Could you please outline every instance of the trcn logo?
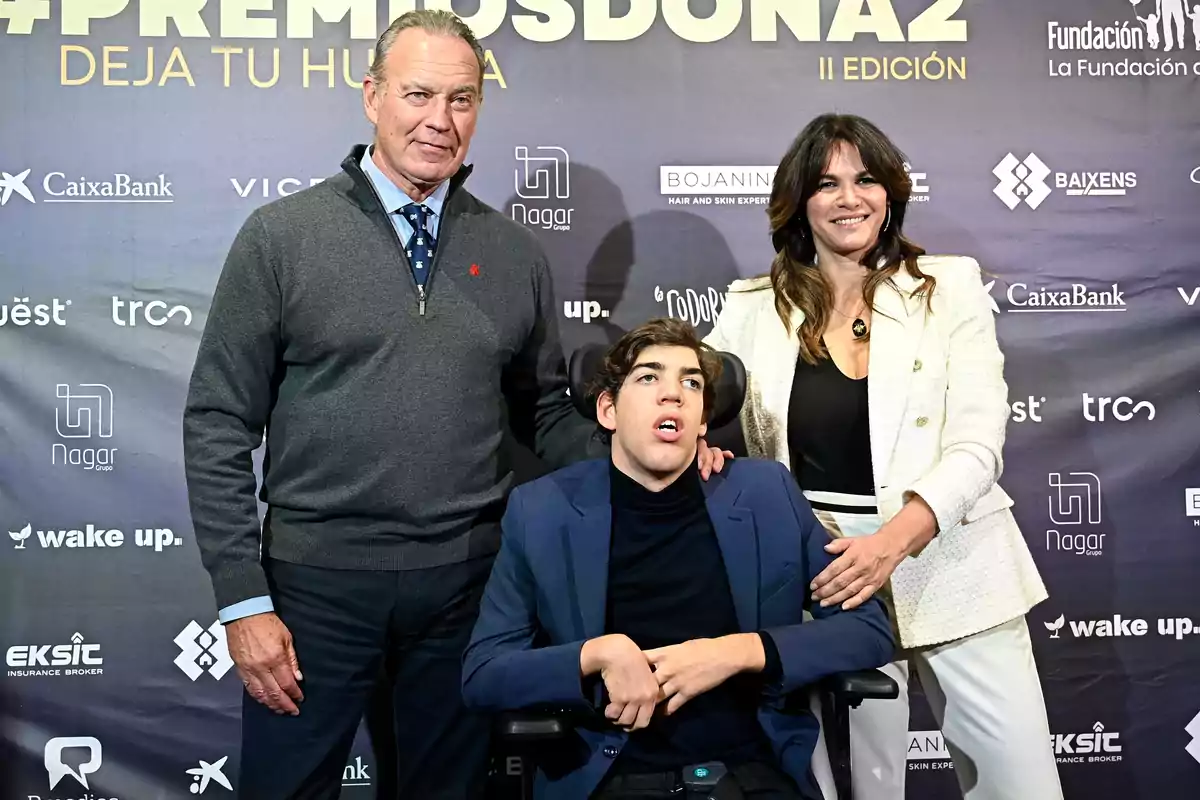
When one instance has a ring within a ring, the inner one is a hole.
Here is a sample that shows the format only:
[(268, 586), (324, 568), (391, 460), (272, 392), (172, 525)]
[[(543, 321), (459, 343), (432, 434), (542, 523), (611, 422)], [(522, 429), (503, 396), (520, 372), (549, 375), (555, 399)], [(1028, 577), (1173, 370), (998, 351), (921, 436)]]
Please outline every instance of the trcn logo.
[(1137, 401), (1125, 396), (1114, 398), (1103, 396), (1094, 397), (1084, 391), (1082, 397), (1084, 418), (1090, 422), (1104, 422), (1111, 418), (1121, 422), (1128, 422), (1140, 414), (1149, 420), (1154, 420), (1156, 411), (1155, 406), (1148, 401)]

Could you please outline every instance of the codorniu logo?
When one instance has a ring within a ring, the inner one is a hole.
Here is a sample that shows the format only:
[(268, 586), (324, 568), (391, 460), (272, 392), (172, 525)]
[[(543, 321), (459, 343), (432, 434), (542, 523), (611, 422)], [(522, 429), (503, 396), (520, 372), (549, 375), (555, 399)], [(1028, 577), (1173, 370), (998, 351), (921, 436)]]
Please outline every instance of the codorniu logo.
[(121, 327), (135, 327), (142, 323), (157, 327), (165, 325), (177, 317), (176, 324), (183, 327), (190, 326), (193, 320), (192, 310), (183, 305), (172, 305), (160, 300), (143, 301), (139, 300), (124, 300), (117, 296), (112, 296), (112, 322)]
[(229, 179), (231, 185), (238, 196), (244, 199), (254, 198), (270, 199), (288, 196), (308, 187), (316, 186), (326, 179), (322, 177), (305, 179), (297, 178), (274, 179), (267, 177), (256, 177), (240, 178), (234, 177)]
[[(4, 207), (17, 196), (30, 203), (173, 203), (175, 199), (171, 182), (163, 172), (150, 178), (117, 172), (102, 176), (68, 176), (65, 172), (48, 172), (38, 182), (31, 176), (32, 168), (15, 173), (0, 170), (0, 207)], [(35, 190), (35, 186), (40, 188), (40, 198)]]
[(100, 653), (100, 645), (86, 642), (81, 633), (77, 632), (72, 635), (69, 643), (52, 645), (23, 644), (9, 647), (6, 652), (7, 678), (41, 677), (87, 676), (103, 674), (103, 659)]
[(58, 437), (66, 441), (52, 443), (52, 465), (77, 467), (87, 471), (113, 471), (117, 448), (104, 446), (113, 436), (113, 392), (107, 385), (98, 383), (56, 384), (55, 426)]
[(570, 231), (574, 209), (569, 206), (571, 191), (570, 158), (566, 149), (556, 146), (537, 146), (532, 148), (519, 144), (513, 153), (518, 165), (514, 171), (514, 186), (517, 196), (522, 200), (511, 204), (511, 218), (524, 225), (550, 231)]
[(726, 301), (726, 293), (718, 290), (710, 286), (699, 291), (691, 288), (663, 290), (661, 286), (656, 286), (654, 290), (654, 300), (659, 303), (665, 303), (667, 317), (684, 320), (698, 328), (702, 322), (714, 326)]
[(1125, 396), (1113, 398), (1105, 396), (1093, 396), (1084, 391), (1082, 395), (1082, 409), (1084, 418), (1090, 422), (1103, 422), (1114, 419), (1120, 422), (1126, 422), (1140, 416), (1148, 420), (1154, 420), (1156, 411), (1155, 406), (1149, 401), (1137, 401)]
[(218, 620), (205, 629), (193, 620), (175, 637), (174, 642), (181, 651), (174, 661), (175, 665), (194, 682), (206, 672), (218, 681), (235, 665), (228, 653), (226, 634), (223, 626)]
[[(1033, 152), (1021, 160), (1010, 152), (993, 168), (992, 173), (999, 180), (992, 193), (1012, 211), (1023, 202), (1031, 209), (1037, 210), (1055, 189), (1063, 190), (1068, 197), (1112, 197), (1125, 196), (1129, 190), (1137, 187), (1137, 177), (1135, 172), (1054, 172)], [(1053, 186), (1046, 181), (1053, 175)]]
[(1070, 472), (1064, 477), (1060, 472), (1049, 473), (1048, 483), (1052, 490), (1048, 498), (1049, 519), (1056, 527), (1046, 529), (1046, 550), (1088, 556), (1102, 556), (1107, 534), (1097, 529), (1102, 520), (1101, 501), (1101, 485), (1098, 476), (1090, 472)]
[[(90, 523), (80, 528), (36, 529), (29, 522), (18, 530), (9, 530), (9, 535), (14, 543), (14, 550), (34, 549), (27, 546), (31, 542), (45, 550), (78, 549), (113, 549), (123, 547), (126, 541), (126, 533), (120, 529), (101, 526)], [(141, 548), (162, 552), (168, 548), (182, 546), (182, 540), (169, 528), (147, 528), (133, 528), (135, 545)]]

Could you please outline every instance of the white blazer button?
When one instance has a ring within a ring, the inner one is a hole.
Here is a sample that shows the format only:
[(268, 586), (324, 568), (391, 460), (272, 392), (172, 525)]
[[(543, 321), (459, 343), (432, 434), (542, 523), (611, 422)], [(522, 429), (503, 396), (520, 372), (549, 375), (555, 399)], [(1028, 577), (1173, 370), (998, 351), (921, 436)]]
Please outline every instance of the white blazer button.
[(922, 416), (916, 419), (915, 423), (917, 427), (925, 427), (928, 423), (928, 417)]
[(916, 372), (921, 370), (923, 365), (921, 359), (916, 359), (913, 365), (913, 371)]

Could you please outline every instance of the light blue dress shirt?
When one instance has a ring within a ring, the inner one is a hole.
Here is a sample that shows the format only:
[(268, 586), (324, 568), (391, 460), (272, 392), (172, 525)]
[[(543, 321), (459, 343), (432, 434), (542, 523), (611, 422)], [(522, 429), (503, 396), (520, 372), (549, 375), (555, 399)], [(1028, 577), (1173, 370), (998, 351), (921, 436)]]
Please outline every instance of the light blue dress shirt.
[[(413, 233), (413, 227), (399, 210), (414, 201), (399, 187), (384, 175), (371, 157), (373, 145), (367, 149), (359, 163), (381, 199), (399, 236), (402, 247), (407, 244)], [(268, 594), (247, 599), (221, 609), (219, 613), (219, 621), (223, 624), (251, 615), (274, 611), (273, 602)], [(445, 201), (449, 187), (449, 180), (442, 182), (423, 203), (429, 211), (426, 220), (427, 231), (437, 240)]]

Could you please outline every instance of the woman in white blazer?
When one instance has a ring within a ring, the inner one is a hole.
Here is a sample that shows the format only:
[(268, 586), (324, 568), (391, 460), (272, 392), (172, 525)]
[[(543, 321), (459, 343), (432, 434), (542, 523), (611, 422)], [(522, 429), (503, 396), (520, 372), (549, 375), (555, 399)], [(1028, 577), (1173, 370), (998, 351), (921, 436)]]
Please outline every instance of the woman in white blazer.
[[(961, 256), (929, 256), (901, 233), (911, 186), (901, 153), (878, 128), (857, 116), (823, 115), (806, 126), (780, 162), (768, 208), (776, 256), (769, 276), (733, 282), (709, 345), (738, 355), (748, 370), (748, 395), (740, 416), (750, 456), (776, 459), (790, 468), (817, 515), (836, 538), (828, 549), (840, 555), (812, 585), (814, 602), (854, 607), (879, 590), (892, 611), (903, 658), (885, 668), (903, 687), (899, 701), (867, 701), (850, 715), (854, 800), (903, 800), (908, 736), (907, 684), (910, 667), (916, 668), (951, 755), (964, 797), (970, 800), (1062, 800), (1043, 697), (1024, 614), (1048, 595), (1010, 510), (1013, 500), (998, 486), (1008, 414), (1002, 356), (978, 263)], [(814, 772), (828, 799), (835, 795), (823, 742), (813, 759)]]

